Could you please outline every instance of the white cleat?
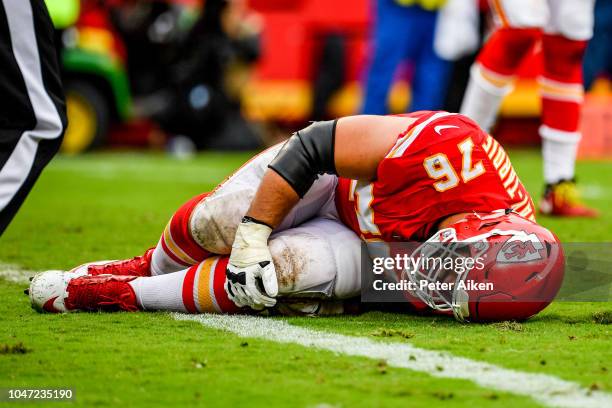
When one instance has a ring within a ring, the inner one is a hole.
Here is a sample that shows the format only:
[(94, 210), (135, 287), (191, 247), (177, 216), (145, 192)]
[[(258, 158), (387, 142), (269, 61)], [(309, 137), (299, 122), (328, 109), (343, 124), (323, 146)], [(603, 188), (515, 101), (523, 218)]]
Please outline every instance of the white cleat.
[(85, 275), (83, 270), (70, 271), (70, 272), (55, 270), (38, 273), (31, 281), (29, 289), (29, 295), (32, 307), (39, 312), (58, 313), (68, 312), (64, 302), (68, 294), (66, 290), (69, 283), (72, 279)]

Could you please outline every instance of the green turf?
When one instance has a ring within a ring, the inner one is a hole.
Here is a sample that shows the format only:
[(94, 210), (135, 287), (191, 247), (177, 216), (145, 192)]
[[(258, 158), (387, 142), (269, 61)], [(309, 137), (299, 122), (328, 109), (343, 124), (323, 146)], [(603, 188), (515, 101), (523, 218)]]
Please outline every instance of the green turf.
[[(252, 339), (246, 340), (190, 322), (176, 322), (165, 313), (40, 315), (30, 310), (27, 298), (21, 294), (22, 285), (0, 281), (0, 387), (18, 386), (75, 387), (77, 406), (153, 406), (162, 404), (214, 406), (252, 405), (257, 406), (313, 406), (319, 404), (351, 406), (457, 406), (535, 406), (529, 399), (477, 387), (469, 382), (434, 378), (423, 374), (385, 366), (379, 362)], [(175, 161), (165, 156), (125, 154), (101, 154), (56, 159), (44, 173), (13, 224), (0, 240), (0, 261), (33, 270), (70, 267), (91, 260), (130, 257), (153, 245), (173, 211), (191, 196), (210, 189), (247, 158), (247, 154), (207, 153), (191, 161)], [(292, 324), (386, 341), (410, 342), (420, 347), (437, 349), (523, 371), (548, 373), (597, 389), (612, 390), (609, 303), (556, 303), (532, 320), (523, 324), (461, 325), (449, 319), (372, 312), (363, 315), (328, 318), (288, 318)], [(611, 241), (612, 215), (605, 211), (598, 221), (539, 219), (565, 242)], [(587, 201), (604, 210), (612, 205), (612, 187), (607, 184), (612, 163), (581, 163), (578, 171)], [(541, 188), (539, 153), (532, 151), (513, 151), (510, 156), (527, 188), (537, 197)]]

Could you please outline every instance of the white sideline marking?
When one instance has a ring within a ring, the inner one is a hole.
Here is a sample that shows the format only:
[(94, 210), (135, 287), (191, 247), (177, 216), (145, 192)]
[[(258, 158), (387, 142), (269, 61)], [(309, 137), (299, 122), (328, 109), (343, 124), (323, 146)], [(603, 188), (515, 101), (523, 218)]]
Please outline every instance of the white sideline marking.
[(589, 391), (578, 384), (549, 375), (523, 372), (504, 368), (491, 364), (454, 356), (449, 353), (422, 349), (407, 343), (393, 343), (377, 341), (366, 337), (358, 337), (319, 331), (291, 325), (285, 321), (260, 317), (204, 314), (200, 315), (192, 315), (173, 313), (173, 317), (178, 320), (198, 322), (207, 327), (229, 331), (241, 337), (259, 338), (280, 343), (291, 343), (348, 355), (386, 360), (389, 365), (426, 373), (436, 377), (469, 380), (483, 387), (529, 397), (545, 405), (553, 407), (599, 408), (612, 406), (612, 395), (601, 391)]
[(10, 282), (19, 283), (28, 283), (28, 278), (34, 276), (37, 272), (23, 269), (16, 265), (3, 263), (0, 263), (0, 277)]

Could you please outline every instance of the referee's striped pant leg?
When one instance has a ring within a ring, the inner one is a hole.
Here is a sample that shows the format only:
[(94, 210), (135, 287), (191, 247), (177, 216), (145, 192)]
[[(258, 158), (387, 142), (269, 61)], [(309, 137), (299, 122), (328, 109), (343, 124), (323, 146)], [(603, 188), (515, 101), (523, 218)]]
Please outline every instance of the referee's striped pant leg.
[(0, 0), (0, 235), (4, 231), (16, 213), (43, 169), (58, 150), (67, 124), (65, 103), (56, 51), (53, 41), (54, 31), (44, 0)]

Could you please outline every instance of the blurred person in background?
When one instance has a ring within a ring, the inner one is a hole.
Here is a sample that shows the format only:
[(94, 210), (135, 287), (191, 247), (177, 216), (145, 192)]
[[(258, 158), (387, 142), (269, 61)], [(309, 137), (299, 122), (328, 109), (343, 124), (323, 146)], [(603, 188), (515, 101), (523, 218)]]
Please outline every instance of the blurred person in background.
[(54, 30), (44, 0), (0, 0), (0, 96), (0, 179), (0, 235), (4, 231), (18, 210), (44, 168), (58, 150), (67, 124), (64, 97), (54, 41)]
[(469, 79), (471, 66), (474, 62), (483, 41), (486, 29), (488, 25), (489, 5), (488, 0), (446, 0), (443, 6), (439, 8), (434, 37), (434, 52), (444, 60), (450, 62), (452, 66), (447, 81), (447, 87), (443, 110), (451, 112), (459, 111)]
[(543, 69), (539, 79), (542, 101), (542, 121), (539, 131), (542, 141), (542, 148), (545, 191), (540, 204), (540, 212), (549, 215), (573, 217), (596, 217), (598, 213), (581, 202), (576, 189), (574, 171), (578, 145), (581, 135), (579, 130), (580, 112), (583, 99), (583, 85), (582, 62), (587, 43), (593, 32), (593, 16), (594, 0), (490, 0), (497, 28), (489, 38), (471, 69), (471, 77), (460, 112), (475, 120), (488, 132), (494, 123), (504, 96), (511, 91), (516, 71), (523, 60), (537, 43), (542, 45)]
[[(172, 49), (173, 54), (155, 68), (159, 72), (147, 83), (137, 81), (144, 91), (151, 91), (138, 101), (140, 114), (154, 118), (170, 135), (183, 135), (189, 137), (198, 148), (250, 150), (260, 147), (260, 137), (241, 114), (240, 94), (259, 55), (259, 33), (261, 29), (258, 17), (249, 10), (245, 0), (206, 0), (203, 4), (202, 12), (186, 35), (176, 38), (169, 30), (166, 34), (163, 29), (177, 12), (171, 10), (158, 16), (141, 28), (123, 29), (128, 39), (128, 56), (134, 63), (142, 65), (153, 58), (147, 48), (140, 46), (130, 47), (130, 36), (146, 35), (148, 43), (153, 43), (155, 49)], [(164, 47), (154, 44), (170, 40), (170, 46)], [(130, 22), (130, 18), (124, 18), (124, 22)]]
[(372, 57), (366, 79), (364, 104), (361, 112), (368, 114), (387, 114), (387, 99), (390, 87), (398, 66), (403, 62), (410, 61), (413, 65), (414, 71), (411, 83), (412, 97), (409, 111), (434, 110), (442, 108), (447, 90), (451, 64), (439, 56), (434, 49), (434, 37), (439, 9), (445, 4), (446, 0), (377, 0), (374, 5), (375, 9), (374, 26), (371, 39)]
[(585, 87), (589, 90), (599, 76), (606, 76), (612, 80), (612, 41), (612, 0), (597, 0), (595, 7), (594, 34), (587, 48), (584, 63), (584, 73)]
[(434, 39), (434, 50), (439, 56), (448, 61), (452, 61), (452, 67), (445, 99), (444, 110), (451, 112), (455, 112), (459, 110), (469, 79), (470, 67), (475, 60), (482, 41), (486, 19), (484, 15), (488, 10), (487, 0), (447, 0), (446, 4), (440, 9)]

